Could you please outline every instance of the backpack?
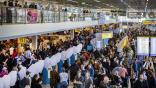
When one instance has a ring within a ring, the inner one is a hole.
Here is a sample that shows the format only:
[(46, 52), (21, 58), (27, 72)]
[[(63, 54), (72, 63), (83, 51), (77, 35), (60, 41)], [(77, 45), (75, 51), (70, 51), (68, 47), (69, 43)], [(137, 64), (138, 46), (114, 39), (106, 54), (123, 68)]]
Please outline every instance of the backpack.
[(29, 78), (24, 77), (22, 80), (22, 82), (21, 82), (24, 87), (27, 85), (30, 85), (30, 82)]

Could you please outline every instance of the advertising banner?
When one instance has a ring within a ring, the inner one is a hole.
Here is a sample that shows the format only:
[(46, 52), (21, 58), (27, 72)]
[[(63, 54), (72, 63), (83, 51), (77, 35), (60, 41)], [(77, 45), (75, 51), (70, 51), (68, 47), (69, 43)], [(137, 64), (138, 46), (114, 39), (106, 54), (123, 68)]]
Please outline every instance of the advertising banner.
[(140, 55), (149, 56), (149, 37), (137, 37), (137, 55)]
[(102, 33), (102, 39), (112, 38), (113, 36), (113, 32), (111, 31), (106, 31)]
[(27, 23), (37, 23), (38, 19), (38, 11), (35, 9), (27, 9), (27, 13), (26, 11), (27, 15)]
[(150, 52), (150, 56), (156, 56), (156, 37), (151, 37), (151, 47), (149, 48), (151, 48)]

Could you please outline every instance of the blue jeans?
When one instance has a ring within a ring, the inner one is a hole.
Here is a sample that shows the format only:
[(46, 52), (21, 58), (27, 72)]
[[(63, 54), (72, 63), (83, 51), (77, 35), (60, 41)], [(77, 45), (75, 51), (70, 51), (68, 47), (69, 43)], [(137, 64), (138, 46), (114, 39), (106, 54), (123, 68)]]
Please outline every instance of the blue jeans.
[(61, 81), (60, 88), (67, 88), (68, 87), (68, 83), (66, 81), (63, 81), (62, 83)]

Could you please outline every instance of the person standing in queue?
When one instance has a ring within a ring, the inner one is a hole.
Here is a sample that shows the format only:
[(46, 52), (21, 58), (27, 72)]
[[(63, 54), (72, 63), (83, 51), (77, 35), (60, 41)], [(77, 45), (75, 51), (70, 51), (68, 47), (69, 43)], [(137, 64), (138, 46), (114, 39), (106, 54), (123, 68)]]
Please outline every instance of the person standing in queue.
[(37, 74), (36, 73), (32, 79), (31, 88), (37, 88), (36, 85), (37, 87), (37, 82), (39, 78)]
[(40, 77), (37, 81), (36, 88), (42, 88), (42, 79)]
[(62, 68), (62, 73), (59, 74), (60, 78), (60, 88), (67, 88), (68, 86), (68, 82), (69, 76), (68, 78), (68, 73), (65, 72), (65, 68)]
[(85, 88), (92, 88), (93, 86), (93, 81), (90, 76), (89, 72), (88, 71), (85, 75), (85, 80), (84, 84)]
[(30, 88), (31, 86), (31, 81), (30, 72), (26, 72), (26, 76), (25, 76), (23, 80), (22, 78), (22, 87), (26, 88)]
[(136, 82), (134, 84), (134, 88), (149, 88), (147, 80), (145, 80), (143, 74), (140, 74), (139, 77), (138, 81), (137, 79)]
[(76, 76), (74, 80), (74, 88), (85, 88), (83, 86), (84, 78), (81, 74), (81, 71), (78, 71)]
[(59, 73), (57, 72), (55, 66), (54, 69), (53, 68), (51, 72), (50, 70), (50, 84), (51, 88), (57, 88), (57, 86), (59, 82), (60, 78), (59, 77)]

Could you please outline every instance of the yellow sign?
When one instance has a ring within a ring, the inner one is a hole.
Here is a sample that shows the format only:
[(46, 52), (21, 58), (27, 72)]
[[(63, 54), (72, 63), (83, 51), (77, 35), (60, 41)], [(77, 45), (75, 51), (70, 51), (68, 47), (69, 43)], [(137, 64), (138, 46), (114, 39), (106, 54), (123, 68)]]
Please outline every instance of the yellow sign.
[(113, 32), (107, 31), (109, 32), (106, 32), (102, 33), (102, 39), (111, 38), (113, 37)]
[(26, 39), (22, 37), (20, 38), (18, 38), (18, 43), (20, 44), (24, 44), (26, 41)]
[(80, 29), (76, 29), (75, 32), (80, 33)]
[(122, 49), (127, 46), (128, 42), (128, 36), (125, 36), (120, 42), (118, 45), (118, 47)]
[(88, 31), (92, 29), (90, 27), (86, 27), (84, 30)]
[(156, 24), (156, 22), (154, 21), (144, 21), (143, 24), (145, 25), (152, 24)]

